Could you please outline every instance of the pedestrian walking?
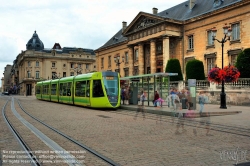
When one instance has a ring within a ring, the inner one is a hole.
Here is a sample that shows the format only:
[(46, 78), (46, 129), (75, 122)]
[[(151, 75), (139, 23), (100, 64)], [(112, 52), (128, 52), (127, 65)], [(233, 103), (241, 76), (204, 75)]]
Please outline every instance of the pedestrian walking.
[(125, 105), (129, 105), (129, 99), (130, 89), (127, 87), (125, 91), (125, 96), (124, 94), (125, 101)]
[(123, 103), (124, 106), (125, 102), (125, 97), (126, 89), (124, 88), (122, 88), (122, 94), (121, 92), (122, 96), (121, 94), (122, 98), (121, 96)]
[(136, 114), (134, 118), (136, 120), (137, 117), (139, 112), (142, 112), (143, 118), (144, 120), (145, 118), (144, 103), (145, 99), (145, 95), (143, 90), (142, 90), (139, 96), (139, 99), (138, 106)]
[(176, 130), (175, 134), (180, 134), (179, 129), (181, 126), (182, 128), (182, 133), (186, 132), (186, 129), (184, 127), (184, 121), (185, 121), (182, 110), (179, 110), (178, 115), (178, 121), (176, 126)]
[(177, 113), (177, 110), (182, 108), (180, 106), (180, 101), (179, 97), (176, 93), (177, 90), (174, 90), (166, 99), (167, 102), (169, 103), (171, 112), (172, 120), (173, 123), (174, 121), (174, 119)]
[(210, 119), (210, 113), (208, 112), (204, 112), (200, 114), (200, 123), (197, 125), (196, 126), (194, 130), (193, 128), (193, 132), (196, 137), (197, 135), (197, 128), (203, 126), (204, 126), (205, 130), (206, 128), (206, 134), (204, 135), (208, 136), (212, 136), (213, 135), (209, 134), (211, 122)]
[(199, 94), (198, 98), (198, 102), (200, 106), (199, 114), (200, 113), (201, 114), (203, 112), (205, 101), (204, 93), (201, 91)]

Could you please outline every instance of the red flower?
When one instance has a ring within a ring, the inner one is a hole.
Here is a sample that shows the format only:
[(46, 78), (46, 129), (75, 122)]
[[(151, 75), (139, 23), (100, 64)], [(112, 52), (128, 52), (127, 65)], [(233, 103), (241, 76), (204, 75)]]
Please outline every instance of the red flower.
[(225, 83), (233, 82), (237, 81), (240, 75), (240, 73), (236, 67), (230, 65), (228, 66), (227, 66), (222, 69), (218, 68), (219, 67), (212, 68), (209, 72), (208, 76), (208, 80), (211, 82), (217, 83), (218, 84), (222, 82), (223, 79)]
[(219, 83), (217, 84), (221, 83), (224, 78), (225, 74), (226, 75), (225, 71), (217, 67), (213, 68), (209, 71), (208, 77), (208, 79), (210, 82)]
[(225, 74), (224, 80), (226, 83), (233, 82), (237, 81), (240, 75), (240, 73), (236, 67), (229, 65), (230, 66), (226, 66), (222, 69), (225, 71), (226, 75)]

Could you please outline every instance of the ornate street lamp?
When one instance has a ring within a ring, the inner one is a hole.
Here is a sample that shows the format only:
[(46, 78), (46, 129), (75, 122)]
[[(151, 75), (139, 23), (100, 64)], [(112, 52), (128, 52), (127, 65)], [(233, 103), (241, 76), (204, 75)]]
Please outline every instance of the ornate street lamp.
[(123, 61), (124, 63), (124, 56), (122, 56), (122, 60), (120, 63), (120, 55), (118, 54), (114, 56), (114, 61), (116, 64), (117, 67), (118, 65), (118, 71), (120, 75), (120, 65)]
[[(224, 65), (224, 64), (223, 60), (224, 62), (223, 55), (224, 43), (229, 40), (230, 40), (231, 33), (231, 29), (229, 25), (228, 27), (225, 23), (225, 26), (223, 28), (224, 32), (224, 36), (221, 41), (217, 39), (216, 38), (216, 33), (217, 29), (216, 31), (215, 26), (212, 30), (212, 34), (213, 40), (215, 40), (219, 42), (220, 44), (221, 42), (222, 52), (222, 70)], [(224, 80), (222, 80), (222, 85), (220, 97), (220, 108), (225, 109), (227, 109), (226, 104), (226, 96), (224, 86)]]

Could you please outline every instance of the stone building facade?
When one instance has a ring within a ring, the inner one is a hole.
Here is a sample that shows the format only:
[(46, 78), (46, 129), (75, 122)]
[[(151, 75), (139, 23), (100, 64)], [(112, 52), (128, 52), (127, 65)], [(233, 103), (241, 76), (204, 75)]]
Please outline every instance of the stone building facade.
[(58, 78), (91, 72), (96, 70), (96, 59), (95, 55), (94, 50), (90, 49), (71, 47), (61, 47), (59, 43), (55, 43), (52, 48), (44, 48), (43, 42), (39, 38), (35, 30), (32, 37), (26, 45), (26, 50), (21, 52), (16, 58), (13, 63), (12, 68), (10, 73), (11, 79), (10, 84), (8, 88), (17, 88), (15, 92), (21, 95), (35, 95), (35, 85), (38, 81)]
[[(165, 72), (167, 61), (171, 58), (176, 58), (180, 60), (182, 71), (185, 77), (185, 67), (188, 60), (197, 59), (202, 61), (204, 65), (205, 75), (207, 76), (209, 70), (217, 65), (218, 67), (222, 67), (222, 48), (220, 43), (212, 39), (212, 29), (216, 31), (216, 38), (220, 40), (224, 37), (223, 28), (225, 25), (232, 30), (232, 34), (230, 40), (225, 43), (223, 56), (224, 60), (224, 66), (235, 63), (238, 53), (244, 49), (250, 47), (250, 1), (246, 0), (189, 0), (159, 13), (157, 8), (153, 8), (152, 13), (139, 12), (138, 14), (128, 26), (126, 22), (122, 22), (122, 28), (109, 40), (102, 46), (95, 50), (97, 63), (97, 70), (100, 71), (110, 70), (115, 71), (120, 71), (121, 76), (128, 76), (160, 72)], [(119, 57), (119, 63), (113, 61)]]
[(3, 76), (5, 76), (1, 79), (2, 81), (2, 92), (8, 91), (8, 87), (10, 87), (11, 83), (11, 75), (12, 65), (9, 64), (8, 63), (4, 69), (4, 71)]

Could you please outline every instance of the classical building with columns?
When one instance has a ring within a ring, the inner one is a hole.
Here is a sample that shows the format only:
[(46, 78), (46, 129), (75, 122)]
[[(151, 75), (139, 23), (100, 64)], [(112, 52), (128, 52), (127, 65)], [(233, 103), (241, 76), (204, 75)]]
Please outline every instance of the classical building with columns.
[(222, 67), (222, 50), (221, 43), (213, 40), (212, 33), (216, 34), (216, 38), (220, 40), (224, 37), (224, 28), (232, 30), (231, 39), (224, 44), (224, 66), (235, 63), (238, 53), (244, 49), (250, 47), (250, 0), (189, 0), (158, 13), (158, 8), (153, 8), (152, 13), (140, 12), (138, 14), (128, 26), (126, 22), (122, 22), (122, 28), (110, 39), (102, 46), (95, 50), (97, 63), (97, 71), (103, 71), (108, 70), (119, 71), (122, 77), (148, 73), (165, 72), (167, 61), (171, 58), (176, 58), (180, 61), (182, 70), (185, 76), (185, 67), (188, 60), (197, 59), (203, 61), (205, 73), (206, 77), (209, 70), (215, 66)]
[(26, 45), (26, 50), (19, 53), (11, 66), (6, 70), (8, 66), (5, 69), (4, 82), (4, 86), (5, 90), (11, 89), (16, 93), (23, 95), (35, 95), (35, 85), (38, 81), (45, 80), (53, 79), (81, 74), (88, 73), (96, 70), (96, 59), (95, 55), (94, 50), (90, 49), (71, 47), (61, 47), (60, 43), (56, 43), (50, 48), (44, 48), (44, 44), (40, 39), (35, 31), (31, 38)]

